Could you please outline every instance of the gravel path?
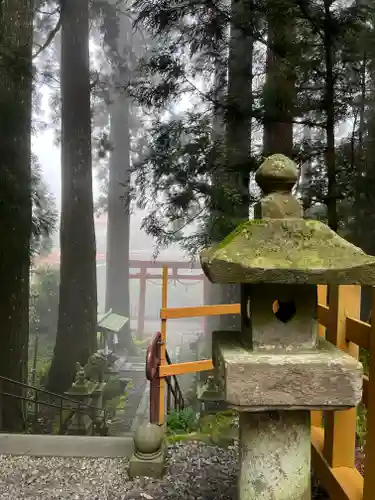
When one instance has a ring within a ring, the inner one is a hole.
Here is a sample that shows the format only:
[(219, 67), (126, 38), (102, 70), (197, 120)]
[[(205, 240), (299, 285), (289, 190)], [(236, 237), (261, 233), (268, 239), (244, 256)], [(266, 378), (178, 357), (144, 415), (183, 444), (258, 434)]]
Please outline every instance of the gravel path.
[[(169, 450), (169, 459), (167, 473), (162, 481), (145, 478), (129, 481), (127, 477), (127, 460), (111, 459), (83, 459), (41, 458), (0, 456), (0, 500), (48, 500), (52, 499), (67, 500), (229, 500), (236, 499), (236, 487), (237, 451), (235, 447), (231, 447), (227, 450), (198, 443), (172, 445)], [(320, 495), (314, 487), (314, 500), (328, 500), (328, 497)]]

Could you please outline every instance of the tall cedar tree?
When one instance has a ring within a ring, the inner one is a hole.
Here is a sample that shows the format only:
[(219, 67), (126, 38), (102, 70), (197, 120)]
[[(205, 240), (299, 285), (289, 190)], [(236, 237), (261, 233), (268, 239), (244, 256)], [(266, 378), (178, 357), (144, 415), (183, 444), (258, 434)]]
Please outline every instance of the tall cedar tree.
[(309, 174), (310, 178), (306, 186), (309, 192), (307, 198), (326, 204), (326, 221), (334, 231), (343, 230), (343, 222), (347, 225), (348, 220), (343, 221), (343, 210), (354, 180), (352, 176), (353, 170), (343, 159), (342, 146), (348, 139), (337, 137), (337, 127), (350, 119), (356, 120), (356, 102), (360, 94), (361, 84), (361, 63), (364, 39), (368, 36), (366, 24), (370, 10), (357, 2), (336, 8), (330, 1), (326, 0), (314, 5), (301, 0), (298, 2), (299, 12), (298, 38), (302, 49), (301, 56), (302, 62), (297, 65), (298, 83), (299, 113), (315, 137), (315, 143), (305, 144), (309, 150), (307, 155), (312, 161)]
[[(112, 72), (109, 93), (110, 133), (111, 149), (109, 163), (107, 209), (106, 285), (105, 308), (130, 319), (129, 272), (130, 215), (130, 102), (125, 89), (125, 83), (129, 77), (131, 52), (132, 28), (130, 19), (121, 11), (120, 7), (109, 2), (102, 5), (102, 13), (103, 19), (102, 26), (104, 47), (111, 63)], [(125, 348), (130, 355), (134, 355), (137, 351), (132, 339), (129, 321), (120, 333), (120, 346)]]
[(76, 361), (84, 365), (96, 348), (97, 302), (96, 275), (96, 253), (93, 206), (91, 142), (90, 82), (89, 67), (89, 0), (63, 0), (61, 7), (61, 146), (62, 176), (60, 242), (61, 255), (60, 266), (59, 310), (58, 326), (55, 349), (50, 370), (48, 383), (50, 390), (61, 392), (67, 389), (74, 379)]
[[(326, 0), (312, 4), (303, 0), (292, 2), (288, 0), (254, 0), (252, 7), (254, 13), (250, 33), (245, 30), (244, 36), (252, 35), (258, 47), (267, 47), (267, 57), (265, 86), (258, 81), (264, 74), (264, 67), (252, 57), (257, 82), (253, 90), (252, 116), (258, 126), (264, 127), (264, 154), (281, 150), (294, 156), (299, 163), (311, 159), (315, 176), (308, 184), (311, 200), (321, 202), (327, 206), (329, 225), (335, 230), (339, 229), (340, 211), (348, 189), (348, 178), (337, 160), (337, 138), (335, 134), (336, 127), (352, 116), (352, 103), (358, 90), (357, 66), (359, 39), (367, 29), (368, 9), (356, 2), (339, 6)], [(235, 21), (225, 2), (213, 1), (208, 10), (206, 2), (191, 0), (173, 8), (164, 1), (137, 0), (141, 10), (140, 18), (164, 40), (173, 41), (148, 62), (149, 73), (163, 76), (156, 86), (149, 81), (143, 86), (141, 100), (156, 105), (162, 101), (175, 101), (184, 89), (182, 82), (195, 74), (210, 79), (210, 53), (209, 40), (213, 39), (212, 33), (224, 34), (223, 24)], [(173, 158), (178, 183), (182, 164), (191, 168), (204, 153), (192, 144), (178, 151), (178, 142), (172, 133), (177, 131), (177, 124), (171, 122), (168, 129), (164, 122), (159, 129), (160, 135), (153, 129), (152, 145), (164, 140), (167, 133), (175, 150), (164, 155), (157, 149), (151, 151), (148, 166), (157, 173), (157, 179), (163, 179), (161, 172), (168, 164), (168, 174), (172, 169), (169, 164)], [(211, 91), (203, 92), (191, 86), (189, 90), (204, 99), (207, 105), (198, 118), (198, 111), (186, 121), (191, 124), (199, 122), (202, 127), (209, 107), (216, 104)], [(210, 185), (202, 189), (202, 172), (197, 167), (195, 179), (200, 176), (199, 192), (217, 201), (222, 193)], [(160, 234), (166, 240), (161, 224), (162, 218), (150, 216), (145, 223), (151, 232)], [(313, 140), (308, 144), (300, 139), (299, 128), (292, 128), (297, 124), (311, 128)], [(177, 59), (183, 52), (184, 45), (190, 49), (189, 64), (182, 65)], [(172, 220), (179, 206), (167, 196), (166, 203), (175, 205), (175, 212), (170, 207), (164, 211)], [(206, 148), (206, 173), (212, 169), (212, 151)], [(185, 189), (185, 197), (181, 195), (176, 199), (186, 201), (192, 190)], [(160, 191), (170, 189), (170, 179), (168, 184), (159, 183)], [(194, 237), (195, 249), (205, 240)], [(179, 122), (180, 130), (191, 136), (191, 129), (185, 129)], [(200, 140), (194, 136), (195, 145), (206, 140), (202, 134)], [(194, 68), (188, 76), (185, 67)], [(215, 17), (207, 15), (212, 11), (216, 13)], [(230, 111), (230, 103), (226, 103), (225, 108)], [(211, 64), (211, 78), (215, 65)], [(185, 18), (187, 26), (183, 31)], [(186, 160), (188, 148), (190, 156)]]
[[(197, 249), (223, 237), (248, 215), (249, 195), (249, 171), (252, 167), (251, 147), (252, 71), (252, 28), (257, 12), (252, 10), (252, 4), (241, 0), (212, 2), (209, 6), (204, 2), (192, 1), (173, 7), (166, 1), (139, 0), (135, 4), (139, 19), (157, 42), (151, 55), (143, 62), (140, 80), (133, 83), (132, 92), (142, 105), (163, 112), (180, 99), (183, 94), (191, 93), (196, 104), (194, 110), (179, 116), (154, 121), (149, 133), (149, 152), (141, 163), (135, 166), (140, 203), (143, 207), (150, 199), (149, 214), (144, 221), (144, 227), (162, 246), (176, 240), (193, 255)], [(199, 228), (193, 235), (185, 235), (184, 230), (193, 220)], [(201, 77), (206, 85), (202, 92), (194, 85), (194, 77)], [(221, 119), (223, 124), (221, 133), (217, 134), (215, 128)], [(213, 72), (222, 74), (212, 86)], [(229, 65), (228, 82), (225, 75)]]
[[(263, 153), (281, 152), (291, 154), (302, 165), (304, 174), (300, 188), (305, 208), (310, 216), (323, 218), (334, 230), (345, 231), (344, 235), (371, 252), (374, 198), (374, 119), (374, 6), (369, 2), (357, 1), (341, 4), (327, 0), (316, 2), (280, 0), (253, 0), (252, 5), (254, 13), (250, 34), (256, 42), (253, 59), (253, 72), (256, 82), (253, 86), (252, 131), (264, 127)], [(187, 86), (193, 76), (203, 76), (206, 83), (214, 73), (226, 74), (229, 48), (225, 27), (233, 21), (228, 2), (216, 0), (209, 3), (198, 0), (189, 0), (177, 6), (162, 0), (137, 0), (141, 20), (164, 42), (164, 48), (147, 61), (148, 76), (160, 75), (158, 83), (148, 78), (139, 93), (141, 102), (160, 107), (161, 102), (175, 103), (185, 89), (206, 104), (201, 113), (198, 108), (185, 118), (155, 125), (150, 136), (150, 154), (143, 163), (139, 184), (154, 184), (153, 199), (164, 192), (163, 202), (145, 220), (146, 229), (164, 243), (175, 240), (182, 242), (192, 253), (210, 242), (213, 220), (218, 230), (224, 217), (209, 218), (219, 213), (218, 206), (238, 204), (239, 198), (229, 193), (228, 185), (212, 183), (213, 170), (217, 170), (216, 153), (218, 148), (225, 159), (224, 140), (213, 141), (206, 118), (209, 110), (230, 111), (229, 102), (219, 107), (215, 93)], [(186, 238), (181, 232), (168, 231), (168, 224), (178, 218), (186, 225), (196, 221), (202, 230)], [(210, 42), (222, 40), (221, 60), (219, 64), (212, 62)], [(347, 136), (337, 136), (338, 127), (353, 120), (353, 129)], [(266, 67), (256, 59), (256, 52), (267, 47)], [(187, 63), (182, 58), (190, 51)], [(266, 76), (264, 86), (258, 79)], [(300, 125), (306, 129), (302, 138)]]
[[(0, 192), (0, 217), (1, 225), (0, 248), (0, 272), (2, 283), (0, 294), (1, 351), (0, 375), (22, 382), (27, 381), (27, 360), (29, 317), (29, 293), (30, 241), (32, 229), (31, 170), (32, 51), (33, 25), (33, 2), (29, 0), (6, 0), (2, 2), (0, 13), (0, 46), (2, 54), (2, 65), (0, 75), (0, 128), (0, 163), (1, 167)], [(24, 423), (22, 400), (3, 397), (0, 416), (2, 429), (8, 431), (22, 431)], [(22, 388), (2, 382), (2, 391), (21, 395)]]
[(265, 83), (263, 89), (264, 114), (263, 121), (263, 153), (266, 157), (271, 154), (280, 153), (292, 157), (294, 153), (293, 146), (293, 120), (295, 100), (295, 67), (292, 62), (295, 51), (293, 47), (295, 41), (293, 35), (295, 31), (294, 21), (296, 14), (293, 2), (269, 0), (267, 2), (268, 8), (265, 16), (267, 24), (267, 46)]

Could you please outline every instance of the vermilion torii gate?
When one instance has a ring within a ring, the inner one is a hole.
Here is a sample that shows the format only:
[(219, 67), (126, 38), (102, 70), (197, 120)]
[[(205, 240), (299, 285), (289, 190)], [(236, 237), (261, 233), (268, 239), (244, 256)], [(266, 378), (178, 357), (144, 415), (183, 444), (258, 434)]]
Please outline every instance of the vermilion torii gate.
[[(140, 283), (139, 290), (137, 313), (137, 335), (139, 339), (142, 335), (144, 330), (145, 322), (147, 282), (151, 280), (159, 280), (162, 285), (163, 274), (162, 273), (163, 267), (168, 266), (168, 279), (176, 281), (203, 281), (203, 289), (202, 296), (203, 304), (206, 293), (207, 280), (204, 275), (198, 262), (180, 261), (158, 261), (134, 259), (130, 259), (129, 263), (129, 267), (132, 271), (129, 275), (129, 279), (138, 279)], [(60, 252), (56, 249), (47, 256), (37, 259), (36, 265), (49, 265), (56, 266), (60, 264)], [(106, 259), (106, 254), (97, 252), (97, 265), (105, 265)], [(189, 274), (187, 270), (199, 270), (199, 273)], [(152, 270), (160, 270), (158, 273), (148, 271)]]
[[(168, 278), (177, 281), (185, 280), (190, 281), (203, 281), (203, 301), (205, 296), (205, 290), (206, 278), (202, 272), (196, 274), (180, 273), (179, 270), (197, 269), (201, 270), (200, 264), (181, 261), (153, 261), (131, 260), (129, 268), (134, 269), (139, 269), (139, 271), (134, 273), (130, 273), (129, 278), (132, 279), (140, 279), (140, 284), (138, 302), (137, 329), (137, 336), (141, 336), (144, 330), (146, 297), (146, 285), (148, 280), (153, 279), (163, 280), (163, 276), (162, 271), (163, 267), (167, 266), (169, 271)], [(148, 273), (149, 269), (160, 269), (160, 274)]]

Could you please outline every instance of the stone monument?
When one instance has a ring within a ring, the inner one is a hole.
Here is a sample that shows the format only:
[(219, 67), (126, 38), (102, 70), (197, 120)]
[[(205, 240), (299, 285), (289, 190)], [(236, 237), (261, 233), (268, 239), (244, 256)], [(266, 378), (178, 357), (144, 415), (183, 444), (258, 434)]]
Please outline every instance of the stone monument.
[(301, 205), (291, 192), (297, 178), (297, 168), (291, 160), (282, 155), (273, 155), (264, 162), (256, 173), (256, 180), (265, 195), (255, 207), (255, 218), (242, 224), (217, 246), (204, 250), (201, 254), (202, 269), (212, 283), (237, 284), (241, 287), (241, 332), (213, 331), (213, 359), (216, 380), (228, 407), (239, 411), (240, 439), (240, 461), (238, 491), (240, 500), (311, 500), (310, 469), (311, 441), (310, 409), (336, 410), (354, 407), (362, 400), (362, 365), (355, 359), (318, 336), (317, 319), (317, 284), (362, 284), (373, 285), (375, 281), (375, 259), (340, 237), (324, 224), (314, 220), (303, 220)]

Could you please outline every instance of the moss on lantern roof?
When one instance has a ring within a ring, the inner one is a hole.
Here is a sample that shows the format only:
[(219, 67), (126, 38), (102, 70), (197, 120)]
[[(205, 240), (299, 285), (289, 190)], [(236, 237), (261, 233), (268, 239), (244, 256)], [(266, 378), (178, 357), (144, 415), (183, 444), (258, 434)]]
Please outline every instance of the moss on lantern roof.
[(339, 236), (327, 226), (319, 221), (298, 219), (253, 219), (240, 225), (219, 244), (201, 252), (201, 265), (206, 276), (214, 283), (265, 283), (356, 284), (375, 285), (375, 257), (369, 256), (360, 249)]

